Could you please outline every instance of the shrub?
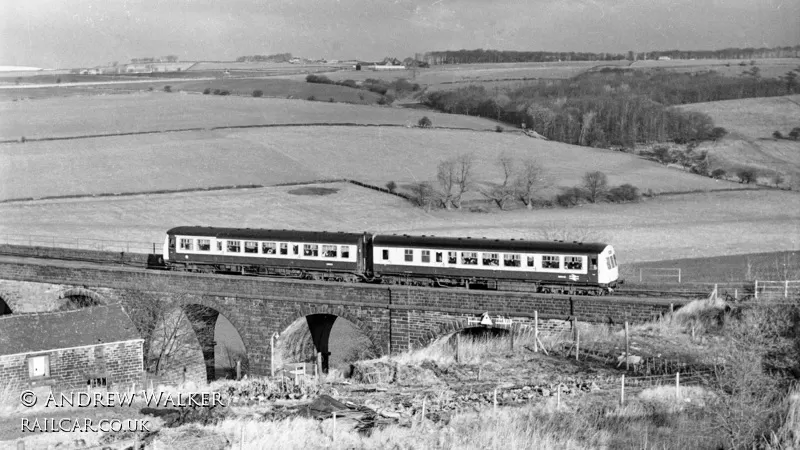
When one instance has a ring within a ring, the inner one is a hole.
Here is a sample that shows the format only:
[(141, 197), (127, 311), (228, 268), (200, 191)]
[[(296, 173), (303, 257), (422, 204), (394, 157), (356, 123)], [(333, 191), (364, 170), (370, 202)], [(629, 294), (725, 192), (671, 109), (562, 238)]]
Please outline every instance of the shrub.
[(322, 76), (311, 74), (310, 74), (306, 77), (306, 81), (310, 83), (327, 84), (334, 84), (334, 81), (323, 75)]
[(779, 187), (779, 185), (783, 183), (785, 180), (782, 174), (777, 172), (772, 176), (771, 180), (775, 187)]
[(334, 103), (335, 101), (333, 97), (330, 97), (329, 100), (330, 103)]
[(501, 133), (505, 130), (504, 129), (502, 126), (498, 125), (497, 125), (495, 129), (496, 132)]
[(313, 95), (311, 95), (306, 99), (309, 101), (315, 101), (316, 99), (317, 98)]
[(224, 96), (230, 95), (230, 91), (226, 90), (221, 90), (219, 93), (219, 95)]
[(748, 184), (756, 182), (758, 174), (757, 170), (754, 168), (742, 168), (737, 171), (736, 175), (739, 179), (740, 183)]
[(653, 156), (661, 163), (666, 164), (670, 163), (674, 161), (674, 159), (669, 148), (665, 146), (656, 146), (652, 151)]
[(172, 92), (172, 89), (170, 85), (166, 85), (165, 87), (164, 85), (163, 91), (166, 92)]
[(262, 97), (263, 95), (263, 91), (261, 90), (254, 90), (252, 94), (253, 97)]
[(363, 101), (365, 98), (364, 94), (362, 93), (359, 94), (359, 99)]
[(579, 187), (574, 187), (570, 188), (563, 188), (561, 193), (556, 196), (556, 203), (563, 207), (571, 207), (579, 205), (581, 201), (585, 196), (584, 191)]
[(342, 86), (353, 88), (358, 88), (358, 84), (353, 80), (349, 79), (336, 83)]
[(394, 193), (397, 187), (397, 184), (393, 181), (389, 181), (385, 186), (390, 192)]
[(718, 168), (719, 169), (716, 169), (711, 172), (711, 176), (712, 178), (721, 179), (725, 177), (726, 175), (726, 171), (722, 169)]
[(783, 136), (781, 132), (776, 130), (772, 134), (773, 138), (779, 139), (783, 139)]
[(220, 89), (214, 89), (213, 92), (214, 95), (220, 95), (221, 91)]
[(427, 128), (432, 127), (432, 122), (427, 116), (423, 116), (418, 122), (418, 126), (423, 128)]
[(154, 89), (152, 86), (150, 87), (148, 87), (148, 92), (152, 92)]
[(795, 127), (790, 131), (789, 136), (796, 140), (800, 139), (800, 127)]
[(711, 131), (709, 135), (710, 138), (715, 140), (719, 139), (723, 137), (728, 133), (726, 129), (722, 127), (714, 127)]
[(205, 95), (209, 95), (211, 92), (210, 88), (205, 88), (207, 89), (204, 89), (202, 93)]
[(60, 77), (56, 79), (56, 83), (59, 84), (61, 83), (61, 79)]
[(607, 195), (608, 201), (617, 203), (630, 202), (637, 202), (640, 198), (639, 189), (630, 184), (624, 184), (610, 189)]

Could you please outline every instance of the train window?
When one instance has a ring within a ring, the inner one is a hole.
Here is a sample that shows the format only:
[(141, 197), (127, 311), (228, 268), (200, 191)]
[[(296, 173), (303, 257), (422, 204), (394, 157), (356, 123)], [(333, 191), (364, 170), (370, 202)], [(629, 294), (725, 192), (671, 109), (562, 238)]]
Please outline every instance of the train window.
[(430, 251), (428, 250), (422, 250), (421, 255), (421, 261), (424, 263), (430, 263)]
[(574, 270), (581, 270), (583, 265), (583, 258), (581, 257), (566, 256), (564, 264), (565, 269)]
[(337, 249), (335, 245), (323, 245), (322, 248), (322, 253), (324, 257), (333, 258), (337, 257)]
[(606, 257), (607, 268), (610, 270), (612, 267), (611, 259), (610, 257)]
[(295, 244), (292, 246), (293, 255), (299, 255), (299, 245)]
[(283, 255), (288, 255), (288, 244), (286, 243), (280, 243), (280, 254)]
[(462, 259), (461, 263), (467, 265), (477, 265), (478, 261), (478, 257), (477, 253), (473, 252), (462, 252)]
[(189, 251), (193, 250), (193, 239), (181, 238), (180, 241), (180, 249), (183, 250), (189, 250)]
[(244, 246), (244, 252), (247, 253), (258, 253), (258, 242), (252, 241), (245, 241)]
[(223, 242), (221, 241), (217, 241), (217, 251), (222, 252), (223, 250)]
[(319, 256), (319, 252), (318, 245), (314, 244), (304, 244), (304, 256), (311, 256), (315, 257)]
[(443, 252), (436, 252), (435, 256), (436, 258), (436, 262), (438, 263), (442, 263), (443, 261)]
[(382, 252), (382, 259), (385, 260), (389, 260), (389, 250), (387, 249), (383, 249)]
[(558, 256), (544, 255), (542, 258), (542, 268), (547, 269), (560, 269), (560, 257)]
[[(276, 254), (276, 243), (274, 242), (262, 242), (262, 253), (265, 254)], [(281, 244), (284, 246), (287, 244)]]
[(591, 260), (591, 269), (593, 270), (597, 270), (597, 259), (596, 257), (592, 257)]
[(169, 249), (171, 250), (175, 250), (175, 238), (174, 236), (170, 236), (169, 239)]
[(503, 264), (507, 267), (521, 267), (521, 256), (518, 254), (504, 254), (503, 260), (504, 260)]
[(486, 266), (499, 266), (499, 254), (495, 253), (482, 253), (482, 264)]
[(457, 252), (448, 252), (448, 263), (451, 264), (457, 264)]
[(210, 241), (209, 239), (198, 239), (197, 243), (198, 245), (198, 250), (201, 251), (210, 251), (211, 246)]
[(411, 249), (405, 249), (404, 253), (405, 255), (405, 261), (408, 262), (413, 262), (413, 250)]
[(531, 268), (535, 267), (535, 257), (531, 255), (528, 255), (527, 258), (527, 267), (531, 267)]
[(228, 242), (227, 240), (227, 252), (234, 253), (240, 253), (241, 249), (241, 241), (233, 241), (229, 240)]
[(617, 263), (616, 256), (614, 255), (611, 256), (613, 267), (617, 267)]
[(341, 252), (341, 256), (343, 259), (347, 259), (349, 258), (350, 248), (349, 246), (341, 246), (340, 248)]

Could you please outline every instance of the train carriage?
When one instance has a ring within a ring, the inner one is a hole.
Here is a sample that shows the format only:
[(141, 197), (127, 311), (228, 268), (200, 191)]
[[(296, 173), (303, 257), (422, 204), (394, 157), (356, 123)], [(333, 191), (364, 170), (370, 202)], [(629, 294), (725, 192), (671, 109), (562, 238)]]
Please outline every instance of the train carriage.
[(390, 283), (430, 284), (451, 286), (476, 284), (501, 290), (539, 290), (547, 292), (582, 293), (598, 294), (610, 291), (615, 285), (618, 275), (615, 253), (610, 245), (595, 243), (540, 242), (536, 241), (437, 237), (432, 236), (378, 235), (373, 237), (371, 249), (374, 275)]
[(353, 233), (314, 232), (287, 230), (246, 229), (207, 227), (177, 227), (169, 230), (164, 243), (165, 262), (169, 267), (184, 270), (207, 272), (226, 272), (326, 279), (330, 278), (354, 281), (367, 269), (364, 252), (366, 235)]

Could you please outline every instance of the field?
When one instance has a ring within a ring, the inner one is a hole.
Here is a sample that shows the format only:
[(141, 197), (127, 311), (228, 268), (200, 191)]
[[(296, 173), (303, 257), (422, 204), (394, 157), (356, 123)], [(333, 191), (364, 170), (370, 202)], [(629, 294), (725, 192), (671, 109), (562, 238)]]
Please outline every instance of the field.
[(400, 108), (353, 105), (302, 100), (203, 95), (157, 92), (145, 93), (57, 98), (17, 102), (0, 102), (0, 140), (17, 140), (22, 136), (29, 138), (58, 137), (148, 131), (274, 124), (325, 123), (342, 123), (415, 125), (424, 114), (430, 117), (435, 126), (489, 130), (494, 130), (496, 122), (482, 118)]
[(661, 196), (636, 204), (613, 205), (601, 204), (568, 209), (518, 210), (489, 214), (436, 210), (428, 213), (399, 198), (348, 184), (334, 183), (320, 186), (339, 190), (334, 194), (319, 196), (289, 194), (298, 187), (285, 187), (107, 198), (94, 198), (36, 201), (0, 204), (0, 235), (33, 235), (120, 240), (149, 243), (162, 241), (165, 229), (186, 224), (216, 226), (417, 234), (498, 238), (551, 239), (555, 230), (563, 240), (579, 239), (610, 242), (616, 247), (621, 266), (636, 262), (719, 256), (773, 251), (800, 250), (800, 211), (796, 208), (798, 196), (791, 192), (761, 190)]
[(730, 172), (735, 171), (737, 167), (751, 166), (760, 170), (765, 182), (776, 172), (782, 173), (787, 180), (785, 184), (797, 186), (800, 181), (800, 141), (773, 138), (772, 133), (777, 130), (785, 136), (795, 127), (800, 126), (800, 95), (781, 97), (759, 98), (703, 103), (680, 106), (681, 109), (705, 113), (712, 117), (716, 125), (724, 127), (729, 131), (729, 135), (715, 143), (704, 143), (701, 147), (708, 150), (715, 167), (719, 167)]
[[(251, 184), (269, 185), (322, 179), (349, 178), (382, 186), (390, 180), (401, 184), (435, 179), (437, 163), (467, 152), (475, 156), (476, 181), (481, 182), (499, 182), (501, 175), (495, 161), (500, 153), (522, 159), (532, 157), (540, 161), (555, 186), (573, 186), (587, 171), (600, 170), (607, 174), (611, 185), (629, 183), (644, 191), (664, 192), (739, 188), (738, 184), (720, 181), (665, 167), (629, 154), (535, 139), (516, 133), (393, 127), (364, 127), (299, 126), (232, 130), (197, 131), (4, 144), (0, 145), (0, 199), (39, 197), (58, 195), (116, 193)], [(339, 110), (363, 111), (363, 107), (320, 103), (321, 108), (306, 110), (305, 122), (314, 114), (320, 121)], [(414, 123), (419, 114), (408, 110), (367, 108), (379, 112), (386, 111), (394, 115), (371, 117), (371, 121), (398, 121), (397, 111), (408, 115), (408, 122)], [(175, 127), (203, 126), (192, 121), (192, 112), (188, 112)], [(159, 116), (169, 112), (162, 110), (148, 118), (153, 124), (136, 123), (137, 126), (155, 126)], [(253, 105), (276, 105), (276, 101), (250, 99)], [(41, 117), (42, 135), (55, 134)], [(111, 112), (106, 123), (99, 121), (89, 126), (114, 126)], [(213, 117), (199, 117), (204, 111), (195, 104), (198, 119), (213, 121)], [(245, 119), (267, 122), (267, 117), (258, 117), (257, 113)], [(220, 99), (240, 106), (244, 99)], [(268, 111), (276, 121), (281, 112), (274, 108)], [(35, 123), (19, 124), (34, 132)], [(75, 121), (73, 130), (78, 130), (83, 122)], [(441, 126), (437, 116), (431, 116), (435, 125)], [(64, 130), (64, 123), (50, 125)], [(284, 100), (289, 107), (297, 102)]]
[[(800, 64), (800, 58), (767, 58), (765, 59), (755, 59), (755, 66), (750, 65), (751, 60), (679, 60), (661, 61), (651, 60), (634, 62), (630, 67), (636, 69), (660, 69), (678, 72), (685, 72), (692, 73), (713, 70), (725, 76), (738, 77), (742, 72), (749, 71), (753, 67), (758, 67), (763, 78), (775, 78), (786, 75), (789, 71), (797, 69)], [(739, 66), (744, 62), (746, 66)]]

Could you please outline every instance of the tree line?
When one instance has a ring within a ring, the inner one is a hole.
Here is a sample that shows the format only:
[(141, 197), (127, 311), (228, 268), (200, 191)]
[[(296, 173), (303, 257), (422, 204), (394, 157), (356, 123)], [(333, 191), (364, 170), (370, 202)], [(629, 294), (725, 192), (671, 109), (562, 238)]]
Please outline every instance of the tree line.
[(449, 91), (437, 91), (426, 94), (422, 101), (427, 105), (444, 112), (480, 116), (529, 128), (549, 139), (572, 144), (599, 147), (620, 147), (629, 148), (638, 143), (670, 141), (680, 143), (716, 139), (725, 134), (725, 130), (715, 127), (710, 117), (704, 114), (679, 110), (670, 106), (691, 103), (757, 97), (784, 95), (800, 92), (796, 78), (788, 75), (779, 79), (763, 79), (753, 70), (740, 77), (732, 78), (713, 73), (701, 73), (693, 74), (613, 69), (604, 69), (597, 72), (586, 73), (568, 80), (540, 80), (515, 89), (491, 92), (477, 84)]
[(241, 56), (236, 58), (236, 62), (274, 62), (276, 63), (287, 62), (294, 58), (291, 53), (276, 53), (278, 54), (266, 55), (259, 55)]
[(800, 57), (800, 45), (793, 46), (766, 48), (729, 48), (718, 50), (672, 50), (637, 52), (629, 51), (625, 54), (618, 53), (524, 51), (488, 50), (482, 49), (433, 51), (425, 53), (421, 59), (431, 65), (438, 64), (508, 63), (527, 62), (586, 61), (602, 61), (656, 59), (663, 56), (669, 57), (673, 59), (750, 59)]

